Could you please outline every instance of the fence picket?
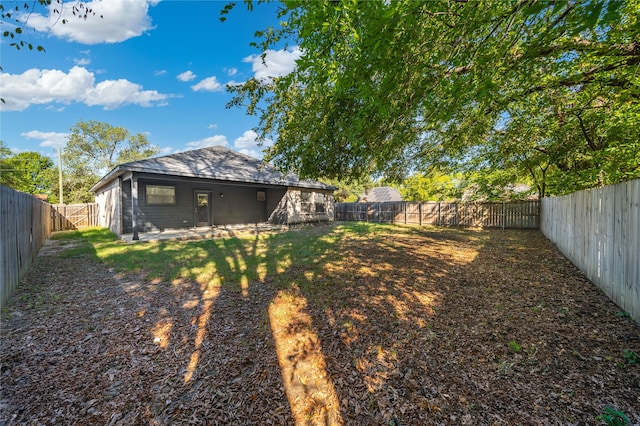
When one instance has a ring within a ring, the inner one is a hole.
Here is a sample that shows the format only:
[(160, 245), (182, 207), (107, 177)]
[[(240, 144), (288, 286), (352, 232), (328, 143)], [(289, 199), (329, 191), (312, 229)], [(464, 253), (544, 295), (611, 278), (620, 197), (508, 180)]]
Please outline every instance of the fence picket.
[(559, 197), (546, 198), (542, 200), (542, 213), (541, 230), (585, 275), (609, 297), (636, 320), (640, 322), (640, 179), (605, 187), (586, 190)]
[[(367, 221), (371, 222), (447, 226), (468, 226), (535, 229), (539, 228), (539, 200), (504, 203), (472, 203), (438, 202), (378, 202), (356, 203), (336, 203), (334, 211), (334, 219), (338, 221)], [(362, 211), (368, 212), (365, 218), (358, 214)]]
[[(0, 184), (0, 308), (5, 304), (21, 278), (23, 277), (31, 263), (35, 260), (40, 249), (52, 232), (56, 231), (98, 225), (97, 209), (94, 204), (73, 205), (65, 206), (53, 206), (28, 194), (17, 191)], [(69, 219), (64, 216), (68, 208), (75, 212), (82, 211), (83, 220)]]

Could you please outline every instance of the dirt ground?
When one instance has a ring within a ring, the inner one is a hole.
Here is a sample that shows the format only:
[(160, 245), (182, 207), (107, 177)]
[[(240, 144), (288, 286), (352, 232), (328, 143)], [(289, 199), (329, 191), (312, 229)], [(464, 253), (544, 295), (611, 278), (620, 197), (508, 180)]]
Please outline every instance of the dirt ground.
[[(608, 406), (627, 415), (632, 424), (640, 424), (640, 328), (575, 268), (537, 231), (467, 231), (426, 228), (390, 228), (367, 235), (343, 233), (329, 253), (310, 252), (312, 266), (283, 263), (281, 271), (238, 286), (203, 287), (194, 282), (167, 283), (140, 273), (116, 273), (113, 267), (84, 255), (62, 259), (58, 249), (41, 255), (2, 313), (0, 344), (0, 425), (134, 425), (241, 424), (450, 425), (604, 425), (596, 417)], [(329, 226), (306, 230), (310, 243), (337, 229)]]

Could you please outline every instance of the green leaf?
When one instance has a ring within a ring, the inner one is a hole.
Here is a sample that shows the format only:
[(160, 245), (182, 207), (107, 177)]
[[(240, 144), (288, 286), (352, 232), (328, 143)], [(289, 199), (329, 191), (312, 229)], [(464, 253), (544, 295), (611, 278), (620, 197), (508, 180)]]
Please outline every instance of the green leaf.
[(610, 0), (607, 4), (607, 10), (602, 19), (602, 24), (607, 25), (621, 21), (621, 10), (624, 5), (624, 1), (620, 0)]
[(602, 10), (605, 3), (597, 2), (592, 2), (587, 8), (589, 14), (586, 19), (584, 24), (586, 28), (591, 28), (595, 27), (598, 22)]
[(529, 16), (538, 14), (547, 7), (550, 5), (546, 3), (541, 1), (533, 4), (523, 9), (523, 14)]
[(303, 52), (294, 71), (270, 85), (248, 84), (233, 88), (231, 106), (242, 106), (260, 118), (259, 135), (279, 140), (267, 154), (276, 165), (308, 177), (353, 178), (423, 175), (436, 166), (444, 165), (484, 175), (482, 181), (488, 193), (509, 183), (525, 182), (540, 194), (559, 194), (640, 176), (638, 165), (640, 113), (636, 64), (621, 61), (621, 52), (633, 51), (634, 36), (638, 33), (637, 1), (607, 0), (490, 2), (479, 8), (476, 2), (422, 2), (399, 0), (391, 2), (314, 2), (286, 1), (280, 5), (281, 29), (256, 30), (253, 44), (265, 51), (280, 39), (289, 40), (292, 35)]

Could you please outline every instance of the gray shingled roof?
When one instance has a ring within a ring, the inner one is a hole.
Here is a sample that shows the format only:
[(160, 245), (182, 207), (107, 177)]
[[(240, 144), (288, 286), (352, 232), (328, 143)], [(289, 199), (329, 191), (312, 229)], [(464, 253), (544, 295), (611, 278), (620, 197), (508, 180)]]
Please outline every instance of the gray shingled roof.
[(387, 186), (380, 187), (375, 187), (358, 196), (358, 202), (379, 202), (398, 201), (402, 201), (401, 193), (394, 188)]
[(145, 173), (172, 176), (201, 178), (225, 181), (289, 186), (306, 188), (336, 190), (334, 186), (311, 180), (300, 180), (295, 174), (291, 173), (285, 175), (278, 171), (272, 166), (262, 161), (221, 146), (216, 146), (188, 151), (165, 156), (136, 161), (118, 165), (91, 188), (93, 192), (119, 176), (127, 172)]

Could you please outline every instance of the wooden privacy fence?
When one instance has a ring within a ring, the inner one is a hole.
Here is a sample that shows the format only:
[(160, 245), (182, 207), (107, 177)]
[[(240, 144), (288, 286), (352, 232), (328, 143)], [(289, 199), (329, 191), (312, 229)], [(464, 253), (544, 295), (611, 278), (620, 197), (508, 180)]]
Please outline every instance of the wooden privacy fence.
[(38, 252), (51, 233), (55, 231), (74, 229), (98, 224), (97, 204), (68, 205), (51, 205), (30, 195), (14, 190), (0, 184), (0, 308), (2, 308), (20, 280), (37, 256)]
[(37, 255), (39, 250), (51, 232), (51, 206), (44, 202), (28, 194), (16, 191), (0, 184), (0, 307), (3, 306), (15, 287)]
[(336, 203), (334, 217), (336, 221), (358, 221), (403, 224), (450, 226), (491, 227), (508, 228), (526, 228), (537, 229), (539, 225), (539, 201), (535, 200), (528, 201), (508, 202), (465, 203), (445, 202), (377, 202), (355, 203)]
[(636, 321), (640, 321), (640, 178), (632, 181), (595, 189), (586, 190), (559, 197), (544, 198), (542, 204), (541, 231), (553, 242), (571, 262), (584, 272), (586, 276), (625, 311), (629, 313)]

